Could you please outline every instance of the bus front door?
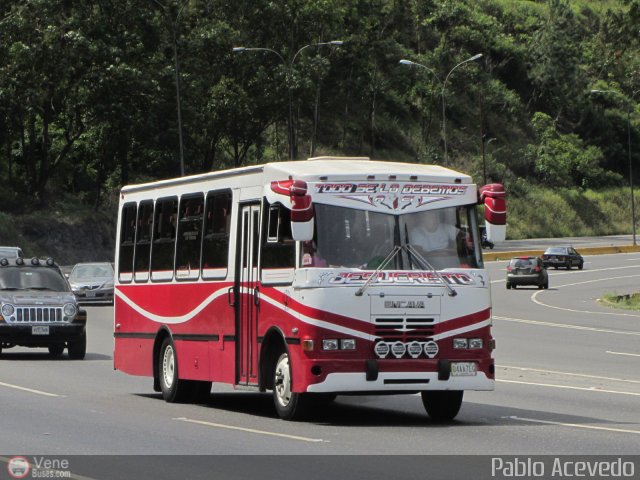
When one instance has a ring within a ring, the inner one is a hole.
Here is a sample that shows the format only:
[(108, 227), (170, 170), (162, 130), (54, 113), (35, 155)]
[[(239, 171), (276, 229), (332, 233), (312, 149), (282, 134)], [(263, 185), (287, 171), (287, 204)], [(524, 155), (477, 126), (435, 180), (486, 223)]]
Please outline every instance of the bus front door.
[(258, 381), (257, 367), (258, 361), (258, 347), (257, 328), (259, 301), (258, 276), (258, 262), (260, 215), (260, 205), (244, 205), (241, 211), (240, 237), (241, 243), (238, 253), (240, 255), (238, 272), (239, 276), (238, 288), (239, 310), (238, 316), (239, 320), (238, 337), (238, 384), (247, 385), (256, 385)]

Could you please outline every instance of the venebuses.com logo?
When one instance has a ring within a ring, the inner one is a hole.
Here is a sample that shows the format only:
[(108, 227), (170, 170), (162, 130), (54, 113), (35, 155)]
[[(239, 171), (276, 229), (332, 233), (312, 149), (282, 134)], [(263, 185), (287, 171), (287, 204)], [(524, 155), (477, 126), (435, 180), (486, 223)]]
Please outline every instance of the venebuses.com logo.
[(13, 456), (7, 460), (7, 470), (11, 478), (19, 479), (30, 478), (71, 478), (70, 463), (68, 459), (64, 458), (51, 458), (40, 456), (34, 456), (30, 462), (25, 456)]

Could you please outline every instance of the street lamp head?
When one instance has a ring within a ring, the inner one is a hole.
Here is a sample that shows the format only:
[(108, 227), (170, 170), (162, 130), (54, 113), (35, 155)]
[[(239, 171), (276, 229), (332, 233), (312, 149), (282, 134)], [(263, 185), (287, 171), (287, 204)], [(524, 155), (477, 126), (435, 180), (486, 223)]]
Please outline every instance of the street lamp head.
[(235, 53), (245, 52), (244, 51), (248, 49), (245, 47), (239, 46), (241, 47), (233, 47), (232, 51)]
[(468, 61), (473, 61), (478, 59), (482, 57), (483, 55), (484, 54), (481, 53), (477, 54), (470, 58), (469, 59)]
[(406, 65), (413, 65), (416, 63), (414, 62), (406, 59), (402, 59), (398, 62), (401, 64)]
[(342, 46), (344, 43), (344, 41), (339, 40), (336, 40), (328, 42), (329, 45), (340, 46)]

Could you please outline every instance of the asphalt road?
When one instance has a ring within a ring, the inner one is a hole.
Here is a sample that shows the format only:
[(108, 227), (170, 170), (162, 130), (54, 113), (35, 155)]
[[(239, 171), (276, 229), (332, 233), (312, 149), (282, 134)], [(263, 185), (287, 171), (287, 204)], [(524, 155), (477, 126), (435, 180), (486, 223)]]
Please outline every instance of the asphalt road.
[(616, 310), (601, 306), (596, 300), (606, 292), (626, 293), (640, 290), (640, 254), (586, 256), (585, 270), (550, 270), (550, 290), (523, 287), (506, 291), (504, 280), (506, 262), (488, 263), (492, 286), (497, 382), (495, 392), (466, 392), (462, 411), (452, 424), (438, 424), (427, 419), (418, 396), (340, 397), (310, 422), (297, 423), (278, 420), (269, 394), (233, 391), (231, 387), (216, 385), (207, 403), (199, 405), (166, 404), (152, 389), (151, 379), (128, 376), (112, 369), (112, 307), (88, 307), (88, 353), (85, 361), (51, 360), (45, 350), (16, 348), (3, 351), (0, 361), (0, 455), (230, 455), (237, 454), (276, 455), (485, 455), (638, 454), (640, 450), (640, 312)]

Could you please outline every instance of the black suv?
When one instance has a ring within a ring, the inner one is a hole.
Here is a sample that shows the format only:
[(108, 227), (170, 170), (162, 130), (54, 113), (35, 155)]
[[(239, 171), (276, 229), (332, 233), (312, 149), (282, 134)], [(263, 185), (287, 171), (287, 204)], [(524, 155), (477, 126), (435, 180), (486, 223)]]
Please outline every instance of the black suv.
[(48, 347), (50, 354), (54, 356), (60, 356), (66, 346), (70, 359), (84, 359), (86, 351), (86, 311), (79, 309), (74, 295), (65, 277), (52, 259), (41, 260), (37, 258), (27, 260), (20, 258), (12, 259), (0, 258), (0, 351), (17, 345), (29, 347)]
[(536, 285), (540, 289), (548, 289), (549, 283), (548, 274), (542, 260), (538, 257), (518, 257), (512, 258), (507, 268), (506, 289), (516, 288), (519, 285)]

